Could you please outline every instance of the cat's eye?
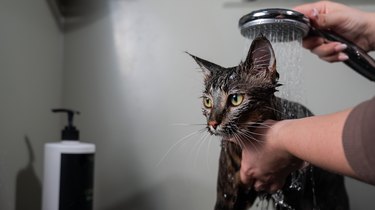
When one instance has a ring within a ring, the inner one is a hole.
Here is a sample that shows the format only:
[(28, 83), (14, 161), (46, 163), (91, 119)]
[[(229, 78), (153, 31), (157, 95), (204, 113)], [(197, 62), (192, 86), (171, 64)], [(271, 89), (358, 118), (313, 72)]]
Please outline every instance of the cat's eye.
[(232, 106), (238, 106), (243, 102), (244, 96), (245, 95), (239, 94), (231, 94), (229, 97), (229, 101)]
[(212, 108), (213, 104), (211, 99), (207, 97), (204, 97), (203, 100), (203, 105), (207, 108)]

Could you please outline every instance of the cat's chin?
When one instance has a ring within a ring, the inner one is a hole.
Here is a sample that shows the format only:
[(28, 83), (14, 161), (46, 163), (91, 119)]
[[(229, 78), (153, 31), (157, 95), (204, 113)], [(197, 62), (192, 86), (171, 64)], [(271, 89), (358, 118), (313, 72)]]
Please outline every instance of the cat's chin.
[(222, 132), (224, 131), (219, 130), (211, 129), (213, 128), (208, 128), (208, 132), (212, 135), (214, 136), (218, 136), (222, 137), (226, 135)]
[(223, 136), (222, 133), (221, 133), (217, 131), (212, 131), (210, 130), (208, 131), (211, 135), (216, 136)]
[(213, 136), (223, 137), (221, 138), (226, 139), (230, 139), (234, 137), (230, 134), (229, 134), (222, 130), (212, 130), (208, 128), (208, 132)]

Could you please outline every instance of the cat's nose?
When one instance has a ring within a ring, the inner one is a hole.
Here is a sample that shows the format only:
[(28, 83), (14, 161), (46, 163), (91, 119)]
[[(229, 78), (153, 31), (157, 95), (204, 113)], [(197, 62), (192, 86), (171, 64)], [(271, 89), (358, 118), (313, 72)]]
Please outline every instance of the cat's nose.
[(208, 125), (214, 129), (216, 129), (219, 123), (216, 121), (210, 121), (209, 120)]

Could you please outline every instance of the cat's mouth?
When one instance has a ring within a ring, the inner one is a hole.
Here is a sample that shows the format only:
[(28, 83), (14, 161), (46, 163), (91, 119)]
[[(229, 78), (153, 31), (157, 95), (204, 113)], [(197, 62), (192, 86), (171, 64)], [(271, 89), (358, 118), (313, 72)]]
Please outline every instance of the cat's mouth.
[(207, 125), (208, 132), (212, 135), (219, 136), (226, 138), (230, 138), (234, 136), (239, 135), (238, 130), (241, 129), (236, 126), (231, 126), (230, 124), (226, 125), (222, 125), (220, 124), (215, 126), (211, 125)]
[(220, 136), (224, 136), (224, 134), (225, 134), (221, 125), (214, 126), (212, 125), (208, 125), (207, 127), (208, 131), (211, 135)]

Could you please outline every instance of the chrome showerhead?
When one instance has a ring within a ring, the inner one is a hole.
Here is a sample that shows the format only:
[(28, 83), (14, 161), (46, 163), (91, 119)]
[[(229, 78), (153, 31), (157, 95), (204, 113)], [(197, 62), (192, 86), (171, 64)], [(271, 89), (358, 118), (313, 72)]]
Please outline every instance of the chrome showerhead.
[(293, 41), (297, 39), (301, 39), (309, 33), (310, 29), (310, 21), (306, 16), (299, 12), (287, 9), (273, 8), (268, 9), (263, 9), (254, 11), (242, 17), (239, 21), (239, 27), (242, 35), (248, 38), (253, 38), (261, 34), (265, 36), (272, 41), (284, 42), (289, 41)]

